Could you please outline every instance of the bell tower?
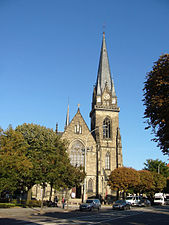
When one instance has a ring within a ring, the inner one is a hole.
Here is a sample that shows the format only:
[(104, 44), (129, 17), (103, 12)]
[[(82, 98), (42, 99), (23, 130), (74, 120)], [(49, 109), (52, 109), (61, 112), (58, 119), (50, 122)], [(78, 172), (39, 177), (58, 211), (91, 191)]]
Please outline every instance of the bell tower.
[(120, 132), (119, 125), (119, 115), (120, 109), (117, 104), (117, 97), (115, 92), (114, 83), (112, 79), (110, 69), (107, 50), (106, 45), (105, 37), (105, 33), (103, 31), (103, 36), (100, 57), (97, 77), (96, 84), (93, 90), (92, 109), (90, 113), (91, 121), (91, 131), (94, 130), (93, 135), (96, 141), (97, 153), (97, 190), (98, 194), (101, 194), (103, 198), (108, 194), (112, 194), (110, 189), (107, 185), (107, 180), (109, 175), (111, 171), (123, 165), (122, 158), (122, 149)]

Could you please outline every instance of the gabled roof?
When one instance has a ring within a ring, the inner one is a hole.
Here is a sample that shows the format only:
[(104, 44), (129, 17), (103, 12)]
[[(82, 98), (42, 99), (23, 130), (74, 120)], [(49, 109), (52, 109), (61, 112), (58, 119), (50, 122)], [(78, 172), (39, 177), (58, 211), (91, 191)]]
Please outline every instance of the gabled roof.
[(65, 129), (64, 133), (63, 131), (64, 134), (67, 130), (77, 118), (77, 116), (80, 120), (81, 121), (82, 121), (88, 131), (90, 132), (90, 131), (82, 115), (81, 114), (79, 107), (78, 108), (77, 112), (71, 121)]
[[(81, 114), (79, 107), (78, 108), (77, 112), (71, 121), (62, 134), (62, 138), (65, 139), (69, 140), (70, 142), (76, 139), (77, 139), (81, 140), (84, 144), (86, 143), (86, 139), (88, 136), (88, 143), (92, 141), (93, 142), (95, 142), (94, 138), (85, 121)], [(82, 131), (82, 133), (75, 132), (75, 126), (77, 126), (79, 124), (80, 127), (81, 125)]]

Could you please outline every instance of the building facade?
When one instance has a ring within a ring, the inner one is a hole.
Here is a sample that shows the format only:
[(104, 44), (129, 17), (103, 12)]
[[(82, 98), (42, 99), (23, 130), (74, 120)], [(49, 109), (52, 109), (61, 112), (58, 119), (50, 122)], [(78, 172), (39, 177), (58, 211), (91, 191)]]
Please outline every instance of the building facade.
[(79, 107), (76, 114), (73, 119), (69, 123), (69, 106), (68, 108), (65, 129), (62, 135), (62, 139), (65, 139), (69, 141), (68, 153), (70, 157), (71, 164), (75, 166), (84, 166), (87, 175), (84, 184), (80, 187), (73, 189), (75, 193), (76, 198), (80, 198), (84, 193), (86, 198), (90, 196), (100, 195), (104, 197), (108, 194), (113, 194), (107, 184), (108, 177), (111, 171), (123, 165), (121, 137), (119, 126), (119, 113), (120, 109), (117, 104), (117, 97), (115, 92), (114, 83), (112, 79), (110, 69), (107, 50), (105, 37), (105, 33), (103, 33), (102, 43), (96, 84), (93, 89), (92, 108), (90, 113), (91, 123), (91, 129), (89, 129), (82, 116)]
[[(108, 177), (113, 169), (123, 166), (121, 136), (119, 126), (119, 112), (120, 110), (117, 103), (117, 97), (115, 92), (114, 83), (112, 79), (110, 70), (105, 38), (105, 32), (103, 35), (100, 58), (96, 83), (93, 90), (92, 106), (90, 114), (91, 122), (91, 129), (89, 129), (80, 112), (79, 105), (77, 112), (70, 123), (69, 120), (69, 107), (68, 105), (65, 127), (64, 132), (59, 132), (56, 126), (56, 132), (60, 135), (62, 139), (66, 139), (69, 143), (67, 151), (69, 155), (71, 164), (75, 166), (83, 166), (87, 175), (83, 184), (79, 187), (74, 187), (69, 194), (73, 194), (73, 198), (79, 198), (84, 200), (92, 196), (100, 196), (104, 199), (106, 195), (113, 195), (113, 193), (107, 184)], [(32, 198), (41, 199), (42, 190), (40, 185), (35, 185), (32, 190)], [(48, 200), (51, 190), (49, 184), (45, 190), (45, 199)], [(53, 189), (53, 197), (60, 194)], [(63, 191), (59, 196), (63, 196)]]

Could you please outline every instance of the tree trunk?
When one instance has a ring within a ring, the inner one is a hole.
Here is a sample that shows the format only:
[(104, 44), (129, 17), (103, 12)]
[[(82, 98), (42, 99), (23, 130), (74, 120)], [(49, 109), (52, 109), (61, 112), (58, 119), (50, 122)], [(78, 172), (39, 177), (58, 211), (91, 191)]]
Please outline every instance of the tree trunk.
[(67, 205), (67, 211), (68, 209), (68, 204), (69, 198), (68, 189), (66, 189), (66, 193)]
[(122, 195), (123, 201), (126, 197), (126, 192), (123, 191)]
[(119, 200), (119, 188), (117, 191), (116, 200)]
[(29, 189), (28, 187), (27, 196), (26, 202), (28, 203), (31, 199), (32, 195), (32, 187), (31, 187)]
[(45, 185), (43, 185), (42, 188), (42, 192), (41, 205), (40, 213), (44, 212), (43, 211), (43, 202), (45, 189)]
[(51, 190), (50, 188), (50, 192), (49, 201), (51, 201), (52, 197), (53, 184), (52, 182), (50, 185)]

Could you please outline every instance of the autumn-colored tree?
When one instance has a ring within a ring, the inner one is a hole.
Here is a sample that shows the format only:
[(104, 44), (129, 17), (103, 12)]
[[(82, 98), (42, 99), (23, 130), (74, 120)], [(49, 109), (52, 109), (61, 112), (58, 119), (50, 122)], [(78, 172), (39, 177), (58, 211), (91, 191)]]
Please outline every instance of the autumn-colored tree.
[(169, 176), (166, 181), (166, 187), (164, 189), (164, 193), (169, 193)]
[(152, 128), (153, 133), (155, 134), (155, 138), (153, 140), (158, 143), (158, 145), (164, 154), (169, 154), (169, 54), (165, 54), (161, 56), (160, 57), (156, 63), (155, 61), (152, 71), (150, 71), (147, 75), (145, 85), (143, 90), (144, 92), (144, 98), (143, 100), (146, 107), (145, 111), (144, 116), (147, 120), (146, 121), (148, 125), (145, 129)]
[(27, 182), (29, 182), (29, 177), (32, 171), (32, 165), (31, 160), (27, 158), (26, 154), (28, 146), (23, 137), (22, 134), (12, 129), (11, 125), (5, 132), (1, 128), (0, 137), (0, 192), (4, 191), (8, 193), (12, 193), (18, 189), (24, 191), (27, 186)]
[(154, 172), (152, 172), (153, 177), (153, 181), (154, 187), (153, 189), (154, 193), (161, 192), (162, 192), (165, 187), (166, 187), (167, 183), (166, 184), (167, 180), (163, 175), (162, 175), (158, 173)]
[(139, 171), (138, 171), (140, 178), (140, 182), (136, 188), (135, 187), (136, 193), (146, 193), (153, 189), (154, 188), (154, 184), (153, 175), (150, 171), (145, 170), (141, 170)]
[(140, 182), (140, 178), (139, 174), (135, 169), (131, 168), (123, 167), (119, 167), (121, 168), (117, 168), (112, 171), (109, 177), (108, 185), (110, 185), (110, 188), (113, 190), (118, 190), (122, 192), (126, 192), (131, 188), (137, 187)]

